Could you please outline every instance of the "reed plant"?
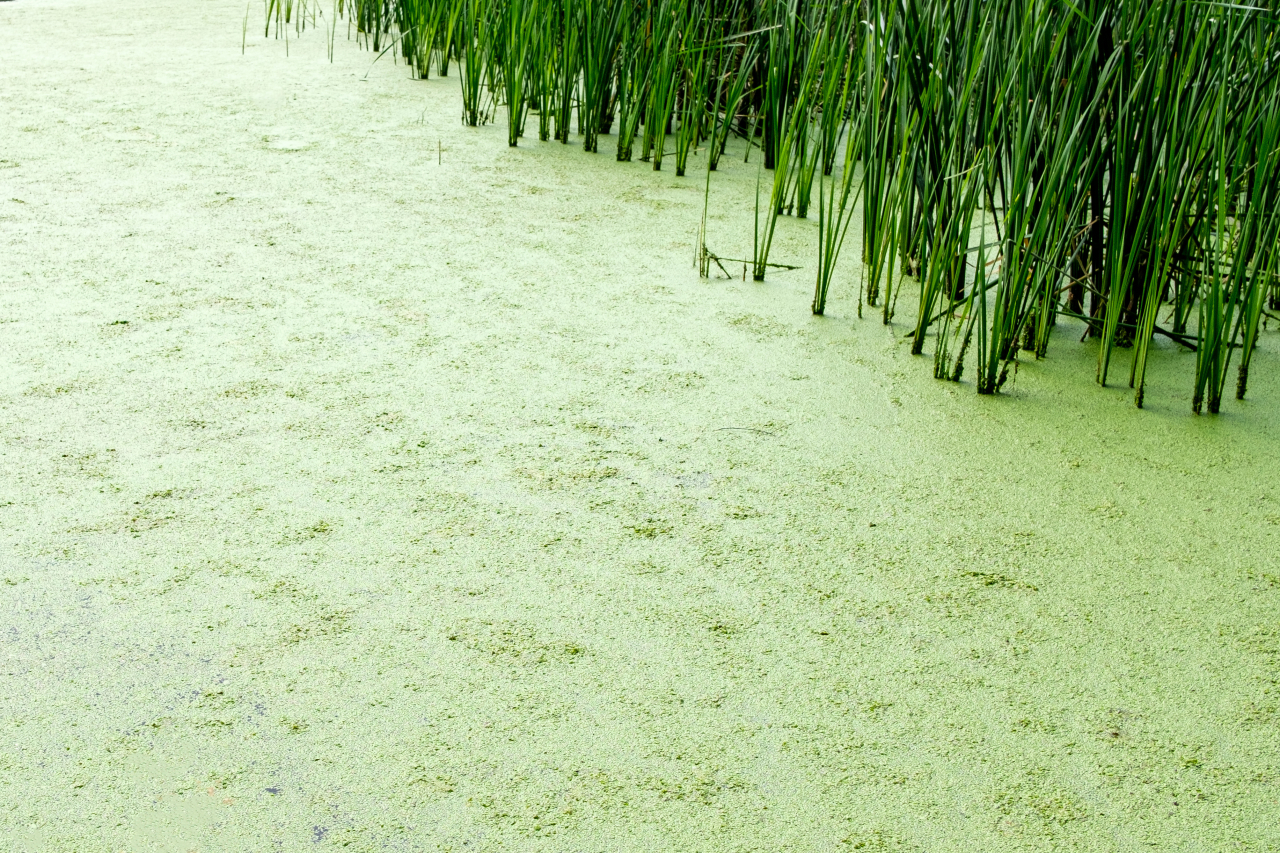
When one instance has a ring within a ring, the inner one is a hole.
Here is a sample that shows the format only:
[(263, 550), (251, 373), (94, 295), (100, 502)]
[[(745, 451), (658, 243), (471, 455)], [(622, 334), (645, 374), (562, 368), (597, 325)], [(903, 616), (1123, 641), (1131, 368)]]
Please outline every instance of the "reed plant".
[(597, 152), (599, 134), (608, 130), (612, 123), (615, 97), (615, 65), (621, 37), (625, 10), (619, 3), (600, 3), (582, 0), (580, 19), (582, 29), (581, 98), (579, 104), (579, 131), (582, 137), (584, 150), (591, 153)]
[[(640, 158), (660, 170), (673, 134), (677, 176), (705, 143), (707, 182), (735, 134), (761, 150), (751, 265), (753, 279), (781, 266), (769, 261), (778, 216), (807, 217), (817, 192), (815, 314), (824, 313), (833, 285), (859, 282), (857, 303), (879, 307), (882, 323), (893, 323), (900, 295), (915, 309), (907, 336), (913, 354), (932, 352), (935, 377), (959, 381), (969, 364), (978, 393), (1000, 392), (1020, 358), (1047, 356), (1063, 317), (1077, 320), (1097, 354), (1096, 381), (1107, 385), (1123, 374), (1141, 407), (1158, 337), (1195, 352), (1191, 408), (1218, 412), (1234, 366), (1237, 397), (1244, 397), (1264, 320), (1280, 303), (1280, 15), (1270, 6), (1215, 0), (1072, 0), (486, 0), (336, 0), (332, 16), (351, 20), (361, 43), (378, 52), (394, 45), (418, 77), (459, 62), (465, 124), (483, 125), (497, 105), (506, 106), (509, 144), (517, 143), (530, 105), (539, 113), (539, 138), (569, 142), (574, 111), (584, 149), (596, 151), (600, 136), (615, 133), (617, 160)], [(269, 31), (297, 33), (321, 11), (303, 0), (265, 0)], [(861, 264), (838, 265), (852, 222), (860, 217)], [(699, 238), (703, 274), (710, 273), (705, 210)]]
[[(819, 182), (818, 241), (817, 277), (811, 309), (816, 316), (824, 314), (829, 290), (834, 277), (837, 262), (853, 217), (852, 206), (865, 184), (858, 176), (862, 124), (865, 120), (866, 112), (846, 110), (839, 113), (839, 121), (828, 127), (828, 118), (824, 113), (822, 134), (844, 140), (842, 165), (838, 176), (834, 176), (834, 151), (831, 157), (831, 168), (824, 166)], [(861, 51), (866, 49), (866, 41), (858, 40), (851, 45), (840, 38), (832, 49), (845, 54), (837, 59), (844, 79), (838, 89), (824, 83), (824, 110), (829, 111), (836, 105), (846, 103), (849, 92), (854, 85)]]
[(503, 99), (507, 108), (509, 146), (515, 147), (523, 134), (527, 109), (526, 90), (529, 74), (529, 56), (534, 34), (532, 27), (536, 0), (513, 0), (497, 7), (503, 40), (497, 44), (495, 67), (500, 69)]
[(492, 8), (490, 0), (459, 0), (461, 8), (457, 21), (458, 28), (454, 41), (457, 46), (460, 69), (464, 124), (474, 127), (485, 124), (489, 116), (489, 100), (486, 96), (485, 85), (490, 79), (487, 72), (490, 49), (496, 42), (492, 35), (494, 30), (489, 28)]
[(628, 10), (621, 20), (620, 45), (614, 71), (617, 112), (617, 127), (616, 159), (620, 162), (629, 162), (633, 158), (635, 137), (640, 126), (651, 67), (649, 60), (651, 44), (648, 38), (647, 18), (639, 7)]
[(709, 170), (715, 171), (736, 125), (748, 120), (748, 115), (741, 111), (749, 91), (752, 70), (755, 64), (757, 42), (737, 34), (726, 37), (716, 55), (715, 94), (711, 112), (710, 143), (708, 149)]
[(678, 3), (674, 0), (659, 0), (650, 25), (654, 49), (652, 71), (647, 82), (648, 96), (645, 101), (644, 124), (641, 160), (651, 161), (654, 171), (660, 170), (664, 159), (666, 138), (670, 131), (676, 99), (680, 89), (683, 60), (681, 55), (682, 27), (698, 11), (695, 5)]

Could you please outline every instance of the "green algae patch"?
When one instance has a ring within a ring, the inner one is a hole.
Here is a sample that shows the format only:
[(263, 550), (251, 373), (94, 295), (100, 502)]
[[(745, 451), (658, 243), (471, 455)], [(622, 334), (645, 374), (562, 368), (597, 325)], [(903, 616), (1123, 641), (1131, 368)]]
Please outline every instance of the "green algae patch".
[[(0, 291), (0, 596), (5, 690), (0, 693), (0, 836), (24, 849), (674, 851), (1274, 850), (1280, 758), (1280, 505), (1275, 338), (1261, 334), (1250, 400), (1213, 419), (1186, 415), (1184, 354), (1171, 346), (1152, 357), (1142, 412), (1126, 390), (1092, 386), (1097, 349), (1064, 317), (1049, 359), (1024, 362), (998, 398), (928, 378), (898, 327), (856, 321), (856, 287), (833, 288), (823, 318), (811, 316), (809, 272), (770, 272), (770, 283), (700, 279), (688, 263), (699, 216), (693, 193), (641, 164), (605, 163), (555, 144), (509, 152), (503, 128), (458, 127), (456, 78), (409, 81), (401, 67), (316, 41), (239, 43), (242, 7), (7, 3), (0, 14), (9, 44), (0, 97), (32, 132), (0, 124), (4, 193), (27, 201), (0, 212), (6, 276)], [(780, 221), (772, 252), (783, 262), (808, 263), (807, 237)], [(734, 193), (752, 191), (756, 171), (737, 152), (717, 173)], [(753, 211), (725, 205), (711, 226), (748, 234)], [(308, 142), (274, 150), (263, 139)]]

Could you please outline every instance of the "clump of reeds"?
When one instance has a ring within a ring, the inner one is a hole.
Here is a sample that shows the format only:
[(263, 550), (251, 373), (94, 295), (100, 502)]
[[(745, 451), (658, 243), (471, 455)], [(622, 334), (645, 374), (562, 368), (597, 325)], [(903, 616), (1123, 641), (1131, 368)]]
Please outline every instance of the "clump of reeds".
[[(1059, 316), (1075, 317), (1098, 348), (1097, 382), (1110, 382), (1118, 349), (1130, 351), (1128, 382), (1140, 407), (1153, 338), (1160, 335), (1196, 352), (1192, 409), (1218, 412), (1234, 358), (1237, 397), (1244, 397), (1262, 318), (1280, 306), (1280, 15), (1246, 3), (1146, 0), (1139, 3), (1029, 0), (335, 0), (331, 18), (345, 16), (374, 51), (395, 46), (417, 76), (461, 68), (464, 122), (478, 126), (505, 105), (512, 146), (522, 136), (529, 109), (537, 111), (539, 137), (569, 143), (575, 131), (586, 151), (597, 151), (600, 136), (615, 132), (617, 160), (644, 159), (657, 171), (671, 154), (680, 176), (700, 149), (712, 171), (735, 133), (761, 154), (751, 272), (765, 278), (778, 216), (807, 217), (817, 195), (815, 314), (824, 313), (846, 235), (862, 199), (859, 297), (891, 322), (904, 287), (915, 289), (912, 353), (932, 347), (935, 376), (957, 381), (969, 363), (978, 393), (999, 392), (1022, 352), (1044, 357)], [(319, 8), (299, 0), (267, 0), (268, 23), (285, 33)], [(704, 275), (713, 257), (703, 245), (700, 256)]]

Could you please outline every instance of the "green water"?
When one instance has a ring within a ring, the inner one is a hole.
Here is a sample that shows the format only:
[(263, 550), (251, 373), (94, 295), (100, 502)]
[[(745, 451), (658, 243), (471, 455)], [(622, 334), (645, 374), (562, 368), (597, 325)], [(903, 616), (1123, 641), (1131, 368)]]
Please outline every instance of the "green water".
[[(781, 221), (772, 259), (805, 267), (764, 283), (698, 279), (691, 263), (703, 196), (696, 159), (686, 180), (554, 143), (507, 149), (504, 127), (461, 128), (455, 80), (410, 82), (404, 69), (340, 43), (331, 65), (319, 32), (289, 44), (242, 35), (236, 4), (19, 2), (3, 6), (0, 147), (0, 563), (4, 673), (0, 707), (0, 835), (21, 850), (400, 850), (691, 851), (1266, 850), (1280, 848), (1280, 572), (1275, 339), (1264, 333), (1249, 400), (1212, 419), (1188, 414), (1193, 355), (1159, 345), (1141, 412), (1126, 389), (1093, 385), (1094, 350), (1065, 322), (1045, 361), (1025, 363), (999, 398), (931, 379), (931, 361), (908, 355), (906, 295), (895, 328), (856, 318), (856, 270), (838, 275), (827, 318), (811, 318), (813, 222)], [(715, 179), (708, 243), (726, 257), (748, 253), (756, 166), (739, 153)]]

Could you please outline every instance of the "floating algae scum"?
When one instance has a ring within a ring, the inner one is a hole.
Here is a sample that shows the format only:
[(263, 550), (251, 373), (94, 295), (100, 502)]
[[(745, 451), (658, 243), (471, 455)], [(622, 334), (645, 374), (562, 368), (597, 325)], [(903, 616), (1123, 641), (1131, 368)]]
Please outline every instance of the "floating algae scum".
[[(1154, 335), (1140, 411), (1124, 378), (1093, 385), (1101, 342), (1131, 321), (1090, 316), (1093, 246), (1066, 254), (1087, 274), (1075, 312), (1099, 322), (1098, 338), (1061, 310), (1043, 360), (1032, 348), (1013, 363), (990, 337), (999, 285), (953, 309), (954, 278), (938, 278), (923, 355), (949, 339), (948, 377), (980, 306), (961, 382), (938, 382), (913, 354), (920, 283), (958, 268), (959, 214), (909, 213), (896, 173), (843, 181), (850, 130), (902, 151), (870, 109), (839, 116), (830, 177), (818, 159), (806, 221), (796, 217), (804, 162), (823, 149), (821, 128), (767, 167), (742, 135), (778, 133), (754, 78), (708, 72), (701, 84), (749, 104), (747, 126), (710, 114), (700, 142), (680, 117), (703, 107), (670, 93), (672, 127), (643, 118), (653, 91), (629, 81), (594, 156), (555, 141), (570, 121), (540, 108), (510, 148), (502, 77), (480, 75), (475, 128), (461, 122), (467, 43), (447, 50), (449, 76), (409, 80), (397, 29), (369, 52), (344, 47), (347, 20), (320, 6), (286, 51), (241, 4), (18, 0), (0, 5), (0, 282), (0, 589), (1, 593), (0, 847), (22, 850), (957, 850), (1268, 850), (1280, 847), (1280, 578), (1275, 337), (1258, 332), (1245, 401), (1223, 400), (1219, 417), (1191, 415), (1208, 282), (1186, 303), (1159, 304), (1154, 323), (1197, 347)], [(1208, 205), (1177, 219), (1196, 236), (1170, 257), (1181, 280), (1211, 256), (1229, 283), (1249, 215), (1235, 177), (1212, 201), (1175, 194), (1157, 204)], [(526, 103), (564, 105), (565, 76), (532, 60), (548, 30), (528, 29)], [(750, 280), (753, 236), (774, 208), (777, 164), (792, 168), (766, 263), (764, 283)], [(835, 235), (851, 220), (820, 318), (813, 315), (820, 228)], [(917, 277), (862, 275), (868, 198), (891, 236), (872, 255)], [(741, 261), (702, 280), (688, 262), (705, 204), (706, 246)], [(1059, 217), (1093, 228), (1087, 207), (1018, 212), (1050, 244)], [(1019, 180), (1012, 168), (972, 220), (977, 233)], [(942, 191), (962, 211), (974, 187), (944, 169)], [(999, 395), (973, 394), (994, 352)], [(632, 160), (617, 163), (616, 144), (629, 133)], [(1112, 372), (1139, 350), (1114, 347)]]

